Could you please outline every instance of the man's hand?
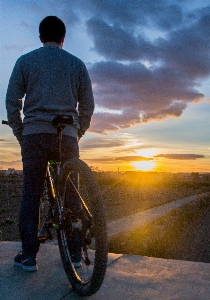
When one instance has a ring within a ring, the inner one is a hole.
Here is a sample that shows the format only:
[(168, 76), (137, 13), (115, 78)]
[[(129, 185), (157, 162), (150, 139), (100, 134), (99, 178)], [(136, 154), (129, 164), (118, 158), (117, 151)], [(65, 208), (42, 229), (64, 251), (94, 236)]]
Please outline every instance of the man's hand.
[(85, 134), (83, 132), (79, 130), (78, 133), (78, 140), (80, 140), (80, 138)]

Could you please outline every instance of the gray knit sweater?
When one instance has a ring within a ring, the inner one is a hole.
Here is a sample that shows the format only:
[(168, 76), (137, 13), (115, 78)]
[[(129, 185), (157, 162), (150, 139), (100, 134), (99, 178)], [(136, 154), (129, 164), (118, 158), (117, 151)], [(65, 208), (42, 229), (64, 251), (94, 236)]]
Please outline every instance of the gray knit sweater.
[[(52, 127), (51, 122), (55, 116), (74, 116), (75, 120), (73, 126), (69, 125), (64, 129), (63, 134), (75, 137), (83, 135), (89, 127), (94, 108), (94, 101), (91, 83), (88, 72), (83, 62), (69, 53), (55, 46), (44, 46), (20, 57), (15, 64), (9, 83), (6, 98), (6, 106), (9, 124), (18, 140), (21, 144), (22, 135), (26, 135), (38, 133), (55, 133), (56, 129)], [(20, 111), (23, 109), (24, 118), (22, 120)], [(25, 95), (24, 101), (22, 100)]]

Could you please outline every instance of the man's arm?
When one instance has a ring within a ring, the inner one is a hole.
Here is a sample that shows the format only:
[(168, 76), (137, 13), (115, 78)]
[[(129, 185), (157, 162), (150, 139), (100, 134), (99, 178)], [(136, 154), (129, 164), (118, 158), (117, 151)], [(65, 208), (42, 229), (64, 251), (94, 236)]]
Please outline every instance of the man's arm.
[(80, 128), (78, 134), (79, 138), (84, 135), (84, 134), (88, 128), (89, 128), (94, 109), (94, 100), (91, 82), (88, 72), (84, 64), (83, 67), (80, 77), (79, 96), (78, 103), (79, 120)]
[(20, 59), (18, 59), (15, 65), (9, 81), (6, 97), (6, 105), (8, 121), (9, 125), (12, 129), (14, 134), (21, 145), (22, 137), (22, 120), (21, 116), (22, 104), (22, 99), (24, 96), (26, 91), (25, 90), (25, 85), (23, 73), (21, 67)]

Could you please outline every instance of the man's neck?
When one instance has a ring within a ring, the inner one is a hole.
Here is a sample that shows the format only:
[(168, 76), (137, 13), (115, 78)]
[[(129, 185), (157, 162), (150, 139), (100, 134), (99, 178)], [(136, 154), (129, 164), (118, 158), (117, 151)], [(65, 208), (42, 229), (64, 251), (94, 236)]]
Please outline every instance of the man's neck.
[(57, 44), (59, 43), (53, 42), (47, 42), (42, 44), (44, 45), (42, 46), (52, 46), (59, 47), (61, 50), (63, 46), (63, 43)]

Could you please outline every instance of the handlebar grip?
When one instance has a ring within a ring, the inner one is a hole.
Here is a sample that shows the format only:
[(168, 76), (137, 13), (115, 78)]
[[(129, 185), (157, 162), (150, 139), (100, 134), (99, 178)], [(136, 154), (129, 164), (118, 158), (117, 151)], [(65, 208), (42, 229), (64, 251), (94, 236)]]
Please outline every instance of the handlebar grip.
[(9, 125), (8, 121), (2, 120), (2, 124)]

